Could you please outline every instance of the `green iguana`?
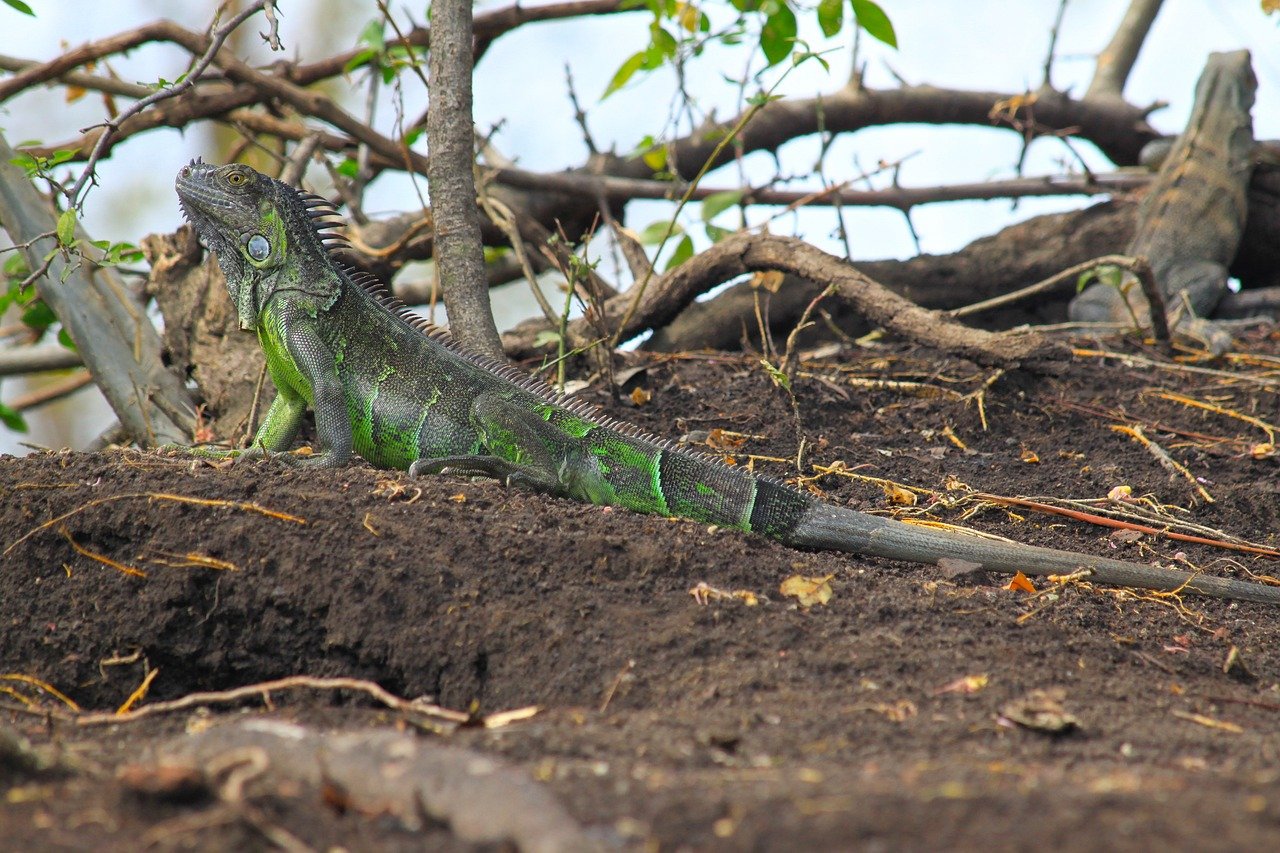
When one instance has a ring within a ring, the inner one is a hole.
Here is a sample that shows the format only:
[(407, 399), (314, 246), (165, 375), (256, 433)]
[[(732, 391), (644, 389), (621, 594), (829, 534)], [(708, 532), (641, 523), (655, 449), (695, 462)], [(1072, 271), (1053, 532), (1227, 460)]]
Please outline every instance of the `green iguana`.
[(601, 415), (590, 405), (560, 396), (539, 380), (489, 358), (463, 351), (443, 332), (405, 309), (377, 280), (344, 266), (336, 257), (335, 210), (325, 199), (298, 190), (241, 165), (214, 166), (196, 161), (180, 170), (176, 185), (184, 213), (208, 247), (216, 252), (243, 328), (257, 331), (277, 393), (246, 457), (289, 449), (308, 406), (314, 409), (319, 451), (310, 457), (279, 456), (294, 464), (337, 468), (356, 454), (377, 467), (489, 477), (547, 494), (642, 512), (690, 519), (761, 534), (802, 550), (828, 549), (921, 563), (939, 563), (1032, 575), (1067, 574), (1086, 568), (1101, 583), (1166, 591), (1184, 589), (1211, 596), (1280, 604), (1280, 588), (930, 529), (829, 504), (775, 480), (756, 476)]
[[(1233, 341), (1226, 328), (1198, 319), (1211, 315), (1221, 298), (1228, 293), (1228, 267), (1235, 256), (1245, 223), (1254, 144), (1250, 111), (1254, 103), (1256, 84), (1248, 51), (1211, 54), (1197, 84), (1194, 105), (1188, 124), (1164, 159), (1158, 175), (1138, 209), (1138, 228), (1126, 253), (1147, 258), (1171, 316), (1181, 318), (1180, 329), (1203, 340), (1216, 355), (1226, 351)], [(1144, 318), (1149, 310), (1140, 288), (1131, 287), (1126, 295), (1110, 284), (1097, 283), (1087, 288), (1068, 306), (1071, 320), (1093, 322), (1128, 322), (1132, 316)]]

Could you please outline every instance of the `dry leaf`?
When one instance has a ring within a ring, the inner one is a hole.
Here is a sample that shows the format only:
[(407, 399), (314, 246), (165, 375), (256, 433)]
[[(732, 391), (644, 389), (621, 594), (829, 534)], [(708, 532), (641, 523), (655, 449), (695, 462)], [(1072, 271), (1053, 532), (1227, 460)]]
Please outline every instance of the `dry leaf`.
[(829, 582), (834, 575), (829, 575), (822, 577), (810, 577), (799, 575), (793, 575), (784, 580), (780, 586), (780, 593), (785, 596), (796, 598), (800, 605), (807, 608), (816, 604), (825, 605), (831, 599), (833, 592)]
[(777, 293), (786, 278), (783, 273), (776, 271), (765, 271), (755, 273), (751, 281), (752, 287), (765, 289), (772, 293)]
[(713, 600), (721, 600), (736, 599), (742, 602), (746, 607), (754, 607), (759, 605), (759, 595), (749, 590), (737, 590), (727, 591), (712, 586), (704, 582), (700, 582), (688, 591), (698, 604), (705, 606)]
[(911, 700), (901, 699), (894, 702), (876, 703), (860, 706), (856, 710), (871, 712), (882, 715), (891, 722), (900, 723), (918, 714), (918, 708)]
[(1017, 571), (1004, 588), (1008, 590), (1015, 591), (1020, 590), (1031, 595), (1036, 592), (1036, 588), (1023, 572)]
[(629, 395), (632, 403), (638, 407), (642, 406), (650, 401), (652, 396), (648, 390), (642, 387), (636, 386)]
[(1256, 460), (1266, 459), (1275, 456), (1277, 452), (1275, 443), (1266, 442), (1253, 445), (1250, 452), (1251, 457)]
[(1041, 690), (1033, 690), (1026, 695), (1010, 702), (1001, 708), (1000, 713), (1001, 717), (1026, 728), (1046, 733), (1059, 734), (1079, 728), (1080, 724), (1078, 719), (1064, 710), (1063, 703), (1066, 697), (1065, 690), (1060, 687)]
[(917, 495), (911, 491), (895, 484), (886, 482), (881, 484), (887, 499), (892, 505), (907, 506), (914, 506), (917, 501)]
[(1232, 674), (1234, 671), (1237, 675), (1247, 679), (1254, 679), (1253, 675), (1243, 662), (1239, 649), (1236, 645), (1232, 644), (1225, 658), (1221, 668), (1224, 674)]
[(955, 433), (949, 424), (944, 427), (941, 434), (960, 450), (968, 450), (967, 446)]
[(744, 446), (748, 438), (743, 434), (718, 428), (708, 431), (706, 441), (707, 445), (717, 450), (724, 451), (734, 450)]
[(984, 689), (988, 684), (990, 677), (986, 674), (976, 674), (961, 677), (933, 691), (935, 695), (950, 693), (960, 693), (966, 695), (977, 693)]
[(1132, 487), (1127, 485), (1124, 485), (1115, 487), (1108, 492), (1108, 500), (1119, 503), (1130, 502), (1132, 495)]
[(990, 111), (988, 116), (993, 120), (1000, 118), (1013, 119), (1019, 110), (1033, 106), (1038, 101), (1038, 93), (1029, 92), (1024, 94), (1015, 95), (1009, 98), (997, 100)]
[(1141, 531), (1130, 529), (1120, 529), (1110, 534), (1109, 538), (1116, 542), (1120, 543), (1129, 544), (1141, 540), (1145, 534)]
[(1023, 447), (1020, 454), (1020, 460), (1025, 463), (1033, 464), (1041, 462), (1039, 456), (1031, 449)]

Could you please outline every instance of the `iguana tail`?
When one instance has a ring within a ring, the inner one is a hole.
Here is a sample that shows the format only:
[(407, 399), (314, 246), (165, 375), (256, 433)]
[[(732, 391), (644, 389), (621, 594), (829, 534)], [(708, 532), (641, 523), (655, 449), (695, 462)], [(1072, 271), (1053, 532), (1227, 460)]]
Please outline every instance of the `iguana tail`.
[(1039, 576), (1068, 575), (1081, 570), (1089, 570), (1091, 579), (1104, 584), (1170, 592), (1186, 591), (1212, 597), (1280, 604), (1280, 587), (1264, 585), (1092, 556), (945, 531), (865, 514), (846, 508), (813, 501), (790, 532), (776, 537), (794, 547), (809, 550), (833, 550), (921, 563), (936, 563), (946, 559), (972, 564), (991, 571)]

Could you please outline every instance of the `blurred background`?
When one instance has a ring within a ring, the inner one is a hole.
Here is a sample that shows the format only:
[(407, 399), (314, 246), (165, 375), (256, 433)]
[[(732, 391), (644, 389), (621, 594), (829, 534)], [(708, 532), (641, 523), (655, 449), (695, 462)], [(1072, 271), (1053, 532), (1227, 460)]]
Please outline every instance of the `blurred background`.
[[(665, 69), (635, 80), (606, 99), (600, 97), (621, 61), (647, 44), (650, 14), (636, 13), (526, 25), (499, 39), (476, 66), (474, 114), (478, 130), (519, 167), (546, 172), (582, 165), (588, 154), (567, 93), (566, 65), (597, 146), (630, 152), (645, 135), (688, 131), (673, 123), (677, 76)], [(1041, 84), (1058, 0), (897, 2), (880, 0), (898, 35), (898, 51), (864, 36), (858, 44), (867, 86), (886, 89), (905, 83), (1002, 92), (1033, 90)], [(1253, 129), (1258, 139), (1280, 138), (1280, 68), (1276, 59), (1277, 18), (1265, 16), (1258, 1), (1166, 0), (1124, 92), (1131, 104), (1169, 103), (1150, 117), (1159, 130), (1176, 135), (1187, 119), (1197, 78), (1210, 51), (1249, 48), (1259, 82)], [(171, 183), (178, 167), (195, 156), (221, 162), (235, 141), (235, 133), (206, 122), (184, 130), (156, 130), (128, 140), (98, 167), (99, 186), (88, 195), (82, 222), (93, 238), (136, 243), (147, 233), (175, 230), (181, 220)], [(867, 129), (835, 140), (824, 162), (838, 180), (874, 170), (878, 162), (901, 163), (897, 181), (907, 187), (1013, 178), (1023, 142), (1009, 130), (905, 125)], [(845, 208), (842, 215), (854, 261), (949, 252), (1013, 222), (1039, 214), (1085, 206), (1083, 197), (929, 204), (912, 212), (919, 249), (902, 214), (883, 208)], [(163, 16), (194, 30), (206, 29), (219, 4), (212, 2), (29, 0), (34, 19), (0, 5), (0, 55), (43, 62), (82, 42), (114, 35)], [(284, 0), (280, 5), (280, 32), (288, 59), (313, 60), (354, 46), (365, 25), (379, 17), (376, 3), (345, 0)], [(1065, 8), (1050, 74), (1054, 87), (1082, 95), (1092, 75), (1095, 55), (1112, 36), (1127, 4), (1114, 0), (1072, 0)], [(68, 103), (64, 90), (41, 88), (4, 103), (0, 120), (10, 144), (66, 142), (105, 117), (102, 99), (92, 94)], [(25, 453), (21, 441), (52, 447), (83, 446), (111, 422), (110, 412), (92, 388), (27, 413), (28, 434), (0, 430), (0, 452)], [(740, 112), (745, 51), (713, 46), (687, 68), (682, 84), (702, 114), (725, 119)], [(852, 54), (848, 28), (834, 40), (823, 39), (812, 12), (798, 14), (801, 37), (830, 64), (808, 62), (786, 73), (776, 93), (807, 97), (837, 88), (849, 78)], [(144, 85), (177, 78), (190, 65), (187, 53), (169, 45), (147, 45), (94, 70)], [(742, 167), (746, 176), (798, 175), (789, 188), (807, 187), (821, 145), (812, 137), (786, 144), (778, 166), (768, 154), (749, 154)], [(405, 74), (402, 87), (380, 86), (373, 124), (390, 134), (399, 107), (410, 120), (424, 111), (427, 99), (416, 76)], [(786, 214), (770, 227), (844, 254), (831, 208)], [(369, 186), (364, 209), (373, 218), (417, 208), (419, 196), (405, 175), (385, 174)], [(1042, 139), (1031, 144), (1023, 169), (1028, 176), (1079, 171), (1079, 162), (1060, 140)], [(229, 43), (236, 54), (263, 65), (276, 59), (257, 34), (265, 27), (259, 17), (233, 34)], [(326, 84), (326, 92), (356, 115), (367, 115), (365, 71)], [(625, 223), (636, 230), (672, 214), (665, 202), (632, 202)], [(501, 329), (532, 313), (515, 287), (494, 303)], [(426, 20), (425, 2), (391, 7), (402, 28)], [(0, 401), (22, 394), (43, 377), (0, 380)], [(1086, 142), (1073, 147), (1089, 168), (1108, 172), (1113, 166)], [(707, 178), (707, 185), (735, 186), (739, 167), (728, 166)], [(604, 256), (602, 274), (625, 285), (626, 275)], [(886, 186), (890, 177), (882, 173), (857, 186)], [(503, 7), (507, 2), (481, 2), (476, 13)]]

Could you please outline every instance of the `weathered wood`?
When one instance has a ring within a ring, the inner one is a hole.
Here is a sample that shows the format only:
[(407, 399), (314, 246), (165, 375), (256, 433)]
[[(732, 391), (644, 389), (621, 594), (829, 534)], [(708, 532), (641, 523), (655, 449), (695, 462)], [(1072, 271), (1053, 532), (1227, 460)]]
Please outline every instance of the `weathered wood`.
[[(180, 378), (165, 368), (160, 358), (160, 340), (143, 307), (135, 302), (114, 270), (94, 263), (101, 256), (82, 229), (77, 229), (78, 255), (58, 253), (53, 256), (46, 274), (35, 280), (37, 292), (62, 323), (107, 400), (129, 435), (141, 445), (187, 441), (194, 423), (192, 400)], [(53, 235), (57, 221), (49, 201), (41, 196), (23, 170), (11, 162), (17, 155), (0, 135), (0, 221), (15, 243), (27, 245), (23, 252), (31, 270), (39, 269), (48, 255), (59, 247)]]

